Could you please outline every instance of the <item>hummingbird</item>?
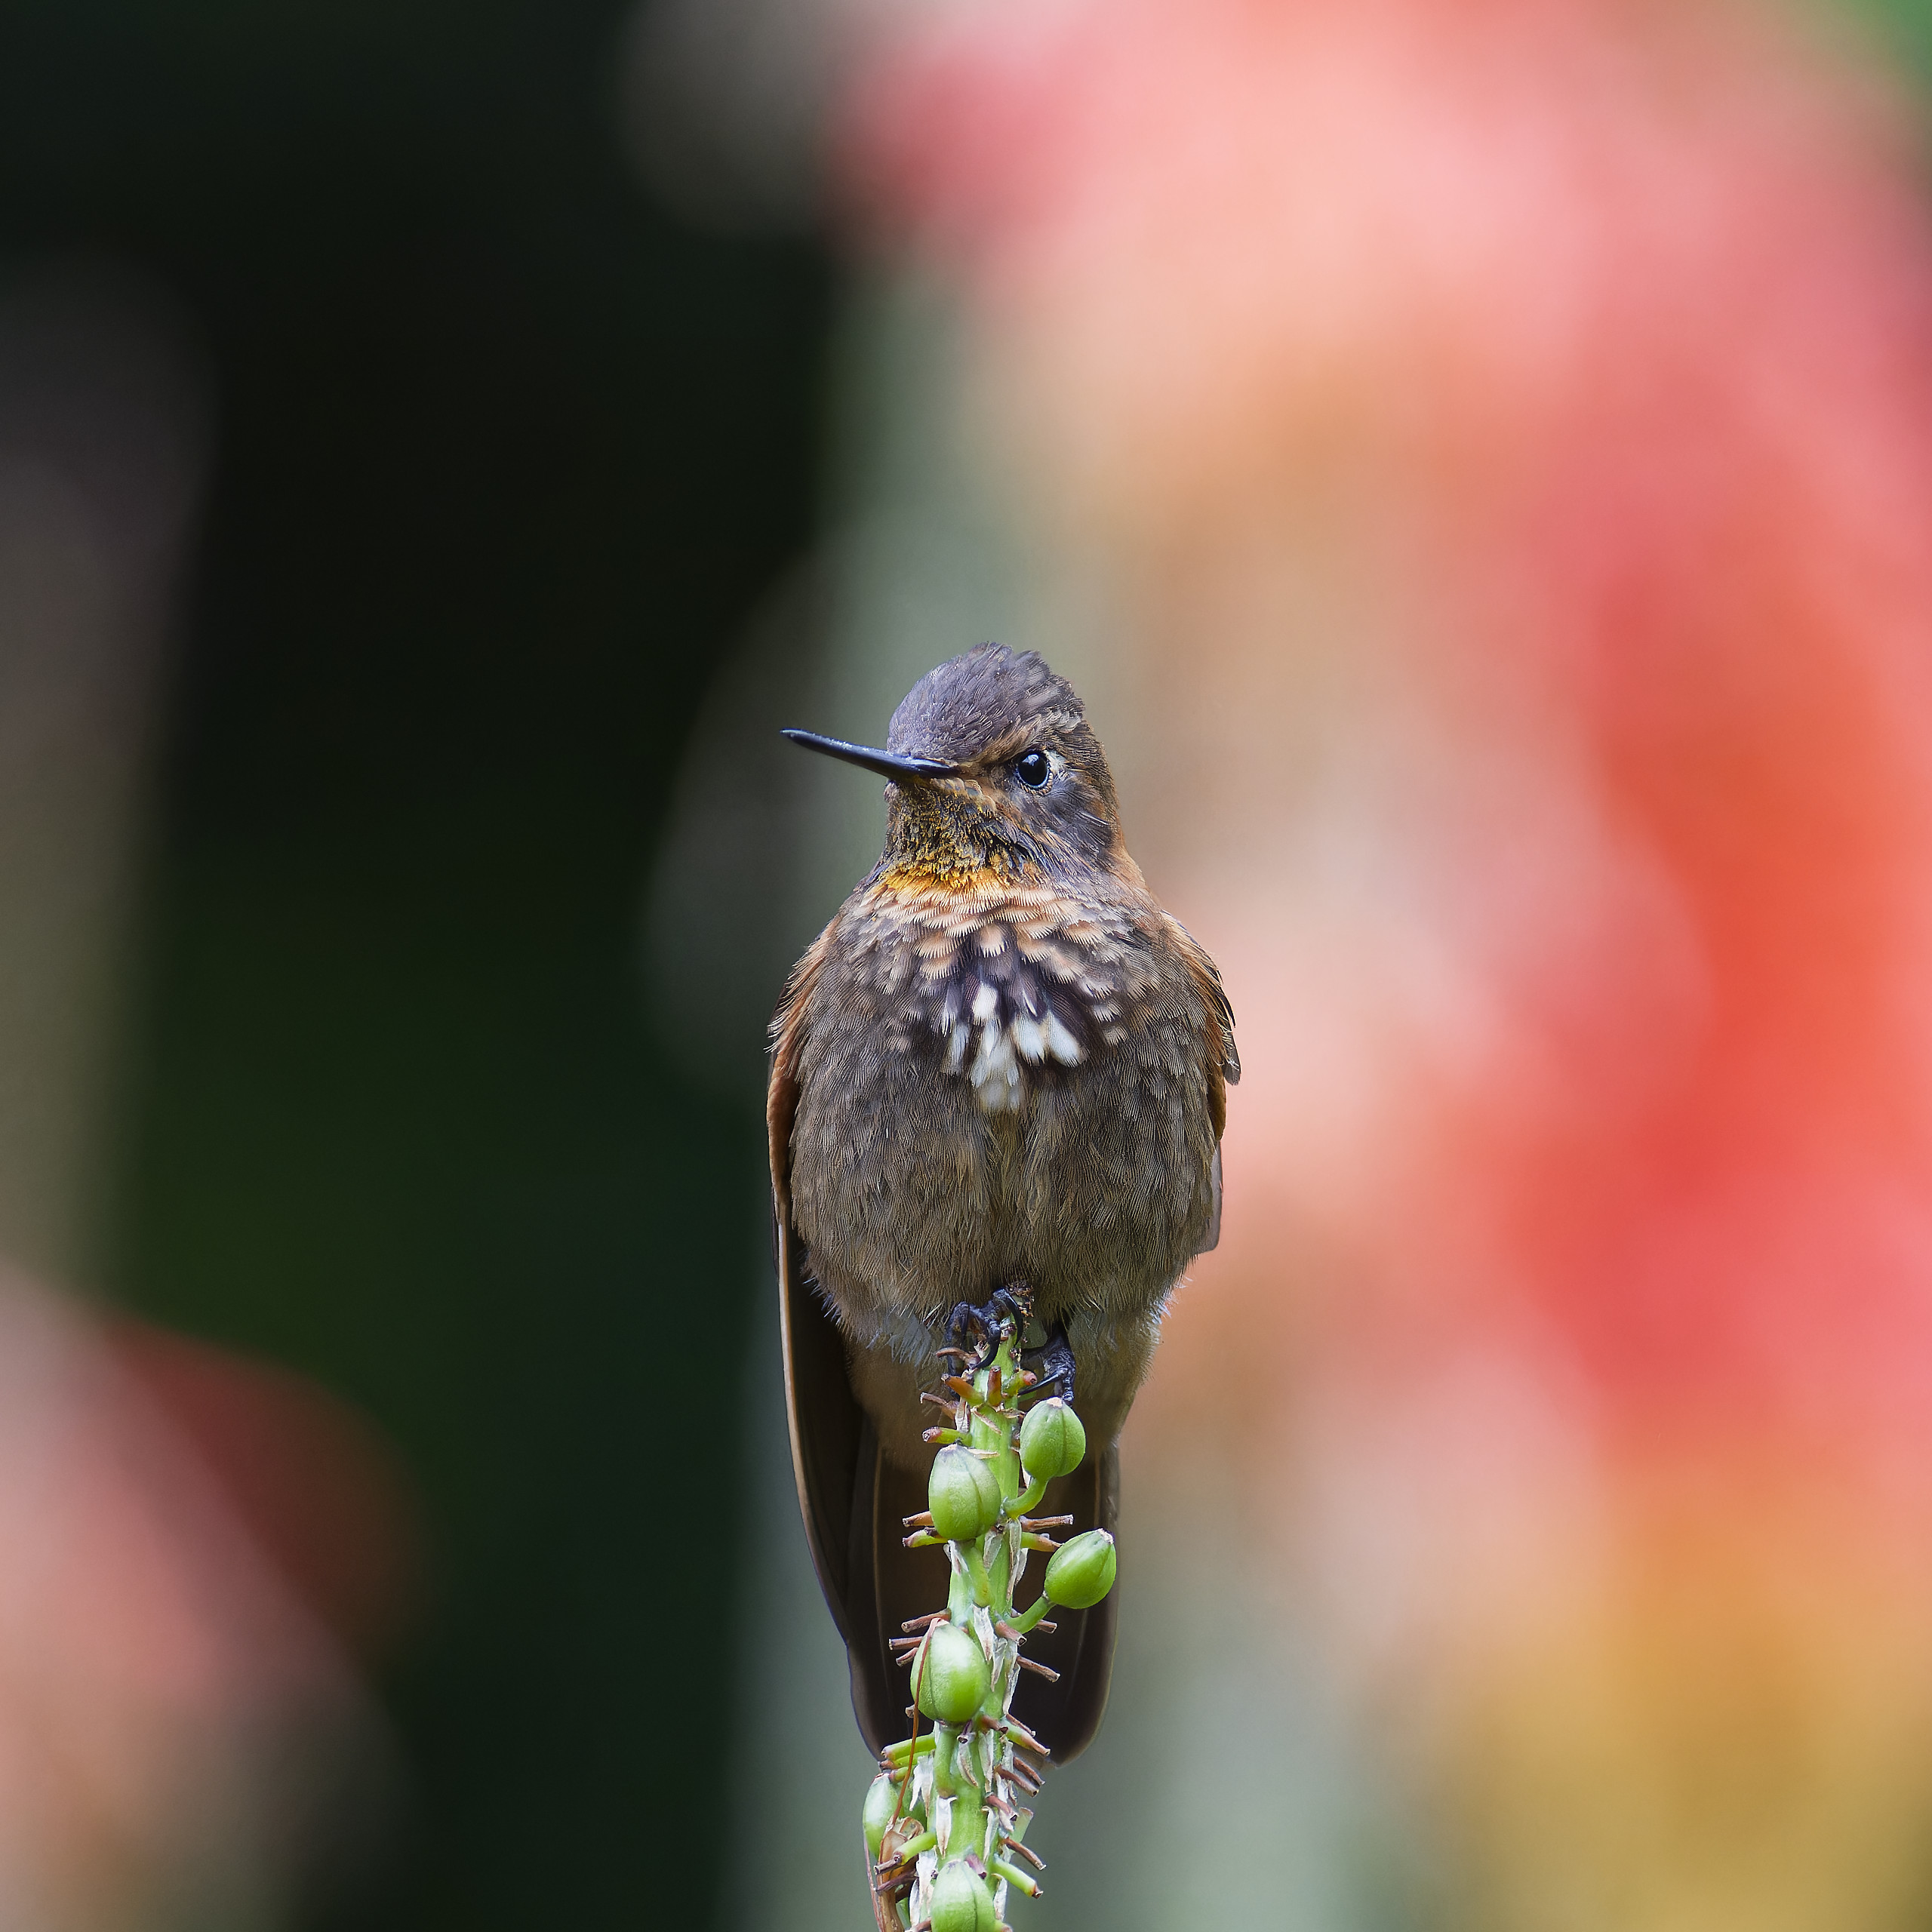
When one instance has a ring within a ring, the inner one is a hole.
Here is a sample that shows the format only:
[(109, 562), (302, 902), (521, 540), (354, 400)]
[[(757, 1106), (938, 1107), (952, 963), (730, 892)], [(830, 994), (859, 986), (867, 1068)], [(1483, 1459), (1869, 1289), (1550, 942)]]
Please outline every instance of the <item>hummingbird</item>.
[[(1149, 1369), (1164, 1308), (1191, 1260), (1218, 1240), (1226, 1090), (1240, 1078), (1230, 1004), (1209, 955), (1154, 898), (1123, 841), (1113, 778), (1078, 696), (1037, 654), (986, 643), (943, 663), (917, 683), (892, 715), (884, 749), (789, 729), (792, 742), (886, 777), (887, 831), (881, 857), (792, 970), (772, 1024), (768, 1119), (790, 1441), (798, 1494), (817, 1577), (847, 1648), (858, 1727), (875, 1752), (903, 1733), (907, 1690), (889, 1642), (946, 1597), (944, 1552), (904, 1548), (903, 1520), (925, 1508), (924, 1392), (937, 1389), (962, 1329), (1011, 1316), (1023, 1324), (1022, 1361), (1077, 1402), (1090, 1444), (1081, 1467), (1054, 1484), (1041, 1506), (1081, 1531), (1117, 1524), (1119, 1432)], [(1025, 1676), (1014, 1710), (1060, 1764), (1086, 1747), (1102, 1719), (1111, 1672), (1118, 1589), (1090, 1611), (1056, 1612), (1057, 1629), (1033, 1647), (1051, 1672)]]

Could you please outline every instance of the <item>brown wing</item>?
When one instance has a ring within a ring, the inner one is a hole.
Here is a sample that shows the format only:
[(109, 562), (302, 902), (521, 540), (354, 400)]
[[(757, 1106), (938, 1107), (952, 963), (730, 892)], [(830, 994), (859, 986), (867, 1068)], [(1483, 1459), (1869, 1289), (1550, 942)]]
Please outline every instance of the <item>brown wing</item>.
[(1217, 1140), (1223, 1131), (1225, 1122), (1225, 1087), (1239, 1084), (1241, 1069), (1235, 1040), (1235, 1017), (1219, 971), (1212, 958), (1180, 923), (1167, 915), (1169, 928), (1207, 1011), (1208, 1029), (1203, 1043), (1210, 1073), (1214, 1122)]
[(863, 1419), (850, 1389), (843, 1343), (835, 1324), (811, 1288), (806, 1253), (792, 1223), (789, 1196), (790, 1138), (798, 1100), (798, 1065), (807, 1010), (828, 948), (831, 929), (828, 927), (795, 968), (771, 1026), (773, 1053), (768, 1097), (768, 1124), (777, 1268), (789, 1441), (801, 1511), (816, 1572), (841, 1636), (850, 1638), (844, 1604), (851, 1509)]
[(1204, 1048), (1208, 1076), (1211, 1114), (1216, 1139), (1210, 1174), (1213, 1204), (1210, 1226), (1199, 1252), (1211, 1252), (1218, 1244), (1221, 1218), (1222, 1177), (1220, 1145), (1226, 1123), (1226, 1088), (1240, 1081), (1241, 1066), (1234, 1035), (1234, 1016), (1217, 968), (1208, 954), (1179, 922), (1169, 917), (1169, 925), (1206, 1009), (1208, 1026)]

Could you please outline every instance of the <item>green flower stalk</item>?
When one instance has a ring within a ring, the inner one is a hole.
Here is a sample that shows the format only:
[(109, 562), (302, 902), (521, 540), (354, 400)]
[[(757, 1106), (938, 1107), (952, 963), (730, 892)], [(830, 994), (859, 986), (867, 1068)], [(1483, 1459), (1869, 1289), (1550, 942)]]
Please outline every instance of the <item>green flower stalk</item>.
[[(952, 1572), (947, 1607), (918, 1622), (900, 1646), (909, 1653), (913, 1705), (933, 1728), (888, 1747), (865, 1801), (863, 1821), (879, 1932), (1005, 1932), (1010, 1894), (1038, 1895), (1044, 1863), (1023, 1841), (1033, 1812), (1019, 1800), (1039, 1790), (1047, 1751), (1011, 1713), (1026, 1638), (1054, 1604), (1082, 1610), (1100, 1601), (1115, 1581), (1113, 1538), (1097, 1530), (1057, 1546), (1029, 1516), (1051, 1480), (1072, 1472), (1085, 1454), (1085, 1431), (1071, 1406), (1056, 1396), (1020, 1407), (1035, 1379), (1019, 1367), (1013, 1323), (1000, 1321), (991, 1358), (946, 1383), (957, 1398), (952, 1426), (928, 1432), (940, 1444), (928, 1485), (929, 1512), (908, 1521), (909, 1546), (945, 1545)], [(1014, 1607), (1031, 1552), (1050, 1553), (1043, 1592), (1024, 1612)]]

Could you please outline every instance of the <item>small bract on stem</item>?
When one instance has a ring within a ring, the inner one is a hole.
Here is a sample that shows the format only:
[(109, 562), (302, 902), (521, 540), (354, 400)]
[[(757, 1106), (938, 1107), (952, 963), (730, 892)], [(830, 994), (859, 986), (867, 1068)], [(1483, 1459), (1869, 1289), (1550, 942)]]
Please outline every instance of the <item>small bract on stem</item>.
[[(1023, 1841), (1034, 1814), (1020, 1799), (1038, 1793), (1049, 1752), (1011, 1712), (1022, 1670), (1050, 1671), (1021, 1654), (1024, 1641), (1054, 1604), (1082, 1610), (1100, 1602), (1115, 1580), (1114, 1540), (1099, 1529), (1059, 1545), (1043, 1532), (1072, 1519), (1032, 1518), (1050, 1482), (1078, 1469), (1086, 1451), (1084, 1429), (1069, 1403), (1032, 1396), (1035, 1379), (1019, 1365), (1015, 1324), (1003, 1317), (990, 1324), (996, 1346), (972, 1373), (948, 1377), (952, 1424), (927, 1432), (940, 1445), (928, 1484), (929, 1510), (907, 1521), (909, 1546), (945, 1546), (952, 1573), (946, 1608), (911, 1622), (900, 1643), (917, 1712), (912, 1737), (888, 1747), (864, 1805), (863, 1825), (879, 1932), (1001, 1932), (1012, 1892), (1037, 1897), (1044, 1862)], [(1023, 1611), (1014, 1606), (1029, 1552), (1050, 1552), (1042, 1593)]]

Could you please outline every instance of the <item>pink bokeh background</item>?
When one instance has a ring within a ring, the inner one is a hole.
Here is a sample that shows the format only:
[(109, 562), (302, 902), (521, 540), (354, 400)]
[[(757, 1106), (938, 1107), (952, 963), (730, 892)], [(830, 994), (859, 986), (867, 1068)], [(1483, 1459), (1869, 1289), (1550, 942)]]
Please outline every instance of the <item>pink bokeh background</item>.
[(1932, 238), (1908, 106), (1845, 38), (1762, 8), (1570, 0), (1389, 0), (1343, 10), (1272, 0), (946, 9), (884, 32), (848, 98), (842, 176), (866, 245), (944, 282), (968, 319), (958, 408), (1048, 583), (1105, 621), (1104, 653), (1149, 755), (1128, 830), (1149, 875), (1223, 963), (1247, 1073), (1230, 1112), (1226, 1233), (1180, 1300), (1128, 1445), (1176, 1511), (1193, 1482), (1233, 1494), (1441, 1848), (1449, 1918), (1487, 1928), (1904, 1926), (1924, 1899), (1932, 1782)]

